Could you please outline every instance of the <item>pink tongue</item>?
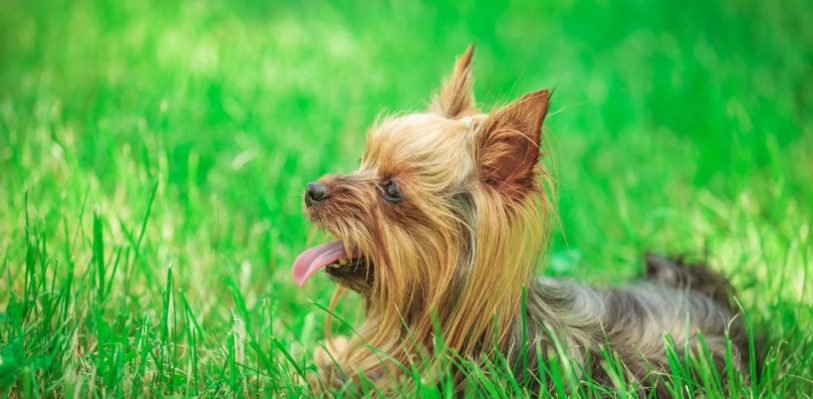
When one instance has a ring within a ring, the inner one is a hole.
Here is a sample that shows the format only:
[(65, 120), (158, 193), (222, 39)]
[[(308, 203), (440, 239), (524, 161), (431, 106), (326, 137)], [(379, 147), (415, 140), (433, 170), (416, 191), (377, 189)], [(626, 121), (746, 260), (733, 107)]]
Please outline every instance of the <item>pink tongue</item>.
[(292, 268), (292, 275), (295, 282), (302, 287), (309, 278), (320, 269), (329, 264), (334, 263), (341, 258), (349, 258), (345, 254), (343, 241), (333, 241), (316, 246), (305, 251), (298, 256), (295, 261)]

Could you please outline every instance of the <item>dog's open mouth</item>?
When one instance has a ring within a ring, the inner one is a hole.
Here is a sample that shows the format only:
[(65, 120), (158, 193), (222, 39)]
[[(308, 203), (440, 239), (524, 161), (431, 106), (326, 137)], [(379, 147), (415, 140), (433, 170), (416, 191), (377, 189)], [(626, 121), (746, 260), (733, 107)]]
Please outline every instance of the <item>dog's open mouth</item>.
[(354, 275), (365, 269), (368, 263), (367, 259), (362, 256), (358, 250), (354, 249), (348, 249), (342, 240), (338, 240), (318, 245), (306, 250), (297, 257), (292, 268), (292, 275), (295, 282), (301, 287), (319, 270), (324, 269), (332, 276), (340, 278), (346, 276)]

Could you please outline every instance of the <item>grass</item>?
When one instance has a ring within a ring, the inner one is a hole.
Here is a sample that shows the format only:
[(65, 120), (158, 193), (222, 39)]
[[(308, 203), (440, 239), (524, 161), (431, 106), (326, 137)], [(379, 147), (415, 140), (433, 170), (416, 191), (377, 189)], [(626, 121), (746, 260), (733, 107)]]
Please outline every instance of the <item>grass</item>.
[[(813, 7), (809, 1), (724, 0), (719, 2), (615, 1), (392, 3), (358, 2), (285, 4), (214, 0), (198, 2), (13, 1), (0, 2), (0, 237), (0, 392), (4, 397), (299, 396), (307, 392), (299, 376), (314, 368), (310, 356), (325, 336), (322, 327), (332, 286), (321, 276), (298, 290), (289, 277), (290, 263), (309, 241), (309, 229), (299, 212), (303, 184), (328, 171), (351, 170), (362, 150), (365, 129), (381, 110), (421, 109), (457, 54), (476, 40), (475, 82), (480, 104), (499, 104), (542, 86), (556, 88), (552, 115), (545, 126), (556, 144), (561, 222), (543, 268), (546, 274), (575, 277), (599, 284), (622, 283), (640, 275), (643, 251), (700, 255), (731, 277), (755, 332), (765, 333), (770, 349), (761, 383), (722, 385), (703, 357), (682, 360), (675, 352), (672, 374), (664, 379), (677, 397), (711, 396), (810, 397), (813, 390), (813, 265), (810, 232), (813, 200)], [(558, 395), (635, 397), (635, 387), (617, 371), (612, 388), (578, 379), (563, 350), (542, 371)], [(473, 395), (522, 396), (527, 394), (498, 358), (480, 367), (463, 361)], [(357, 298), (344, 298), (336, 331), (347, 333), (360, 317)], [(421, 396), (444, 396), (450, 385), (418, 384)], [(608, 371), (621, 369), (609, 350), (603, 362)]]

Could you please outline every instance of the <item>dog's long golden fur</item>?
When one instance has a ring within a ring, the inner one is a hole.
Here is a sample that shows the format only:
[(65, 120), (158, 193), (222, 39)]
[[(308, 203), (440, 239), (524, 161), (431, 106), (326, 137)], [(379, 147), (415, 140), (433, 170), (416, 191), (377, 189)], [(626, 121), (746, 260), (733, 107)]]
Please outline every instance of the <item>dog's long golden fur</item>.
[[(359, 381), (361, 374), (384, 390), (397, 383), (402, 372), (397, 363), (431, 362), (437, 322), (445, 345), (464, 358), (476, 359), (500, 351), (515, 364), (523, 349), (549, 346), (551, 333), (560, 338), (573, 358), (589, 360), (602, 344), (609, 343), (625, 363), (631, 378), (644, 379), (649, 373), (667, 367), (663, 335), (668, 333), (679, 343), (695, 347), (698, 332), (702, 333), (714, 357), (724, 358), (726, 333), (730, 330), (737, 360), (744, 345), (744, 332), (728, 302), (728, 285), (725, 279), (703, 267), (687, 268), (681, 263), (654, 257), (648, 259), (650, 281), (626, 289), (600, 290), (575, 283), (537, 278), (535, 268), (548, 242), (552, 208), (549, 175), (538, 160), (545, 155), (540, 134), (552, 94), (547, 90), (535, 91), (487, 115), (476, 108), (471, 85), (472, 46), (460, 58), (426, 112), (386, 118), (375, 124), (368, 133), (366, 150), (358, 170), (351, 174), (323, 176), (309, 194), (306, 214), (312, 222), (336, 235), (343, 243), (345, 255), (356, 258), (352, 266), (326, 268), (336, 282), (361, 294), (366, 307), (366, 319), (349, 342), (329, 346), (339, 368), (331, 361), (322, 368), (322, 381), (329, 386)], [(527, 334), (521, 334), (522, 290), (527, 290)], [(537, 355), (531, 352), (527, 367), (535, 370)]]

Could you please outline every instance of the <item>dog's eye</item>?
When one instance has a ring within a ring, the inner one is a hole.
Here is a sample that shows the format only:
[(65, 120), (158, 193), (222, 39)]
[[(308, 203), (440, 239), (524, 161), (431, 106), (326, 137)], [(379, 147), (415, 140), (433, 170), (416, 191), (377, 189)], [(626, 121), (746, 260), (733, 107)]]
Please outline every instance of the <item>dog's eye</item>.
[(403, 199), (400, 189), (395, 181), (390, 180), (383, 184), (383, 196), (385, 200), (392, 202), (397, 202)]

